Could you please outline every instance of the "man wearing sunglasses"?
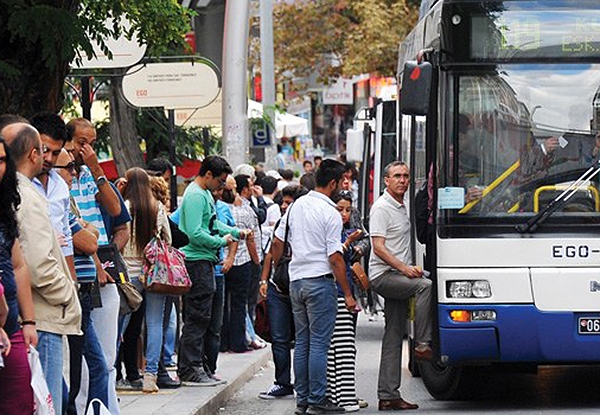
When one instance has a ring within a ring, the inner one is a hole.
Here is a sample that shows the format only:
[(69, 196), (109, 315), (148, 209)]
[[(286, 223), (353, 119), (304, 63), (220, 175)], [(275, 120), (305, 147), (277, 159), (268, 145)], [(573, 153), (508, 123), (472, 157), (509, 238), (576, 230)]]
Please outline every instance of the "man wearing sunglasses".
[(61, 249), (66, 259), (73, 278), (75, 279), (75, 272), (73, 258), (72, 236), (69, 224), (69, 190), (67, 185), (53, 169), (64, 145), (67, 140), (67, 132), (65, 123), (58, 115), (48, 112), (43, 112), (35, 115), (31, 120), (31, 125), (39, 131), (42, 142), (43, 164), (41, 172), (32, 180), (38, 191), (48, 200), (48, 212), (54, 229), (59, 238)]

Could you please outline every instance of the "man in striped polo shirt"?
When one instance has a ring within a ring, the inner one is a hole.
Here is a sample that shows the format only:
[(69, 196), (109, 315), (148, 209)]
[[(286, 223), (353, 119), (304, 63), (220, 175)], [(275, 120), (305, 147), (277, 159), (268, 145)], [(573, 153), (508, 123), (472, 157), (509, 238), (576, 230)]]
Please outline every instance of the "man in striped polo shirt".
[[(77, 170), (77, 174), (72, 183), (71, 194), (75, 200), (83, 219), (99, 231), (98, 246), (108, 245), (107, 231), (101, 215), (100, 204), (112, 216), (118, 216), (121, 212), (120, 200), (105, 176), (93, 147), (96, 141), (96, 130), (89, 120), (82, 118), (77, 118), (70, 121), (67, 125), (68, 134), (73, 144), (73, 155)], [(98, 273), (98, 280), (101, 286), (100, 291), (103, 307), (92, 310), (91, 317), (94, 324), (98, 331), (99, 338), (106, 357), (109, 370), (108, 392), (109, 396), (109, 410), (114, 414), (118, 414), (119, 410), (115, 392), (116, 388), (116, 371), (115, 367), (119, 308), (120, 299), (116, 286), (106, 271), (104, 271), (98, 261), (96, 265)]]

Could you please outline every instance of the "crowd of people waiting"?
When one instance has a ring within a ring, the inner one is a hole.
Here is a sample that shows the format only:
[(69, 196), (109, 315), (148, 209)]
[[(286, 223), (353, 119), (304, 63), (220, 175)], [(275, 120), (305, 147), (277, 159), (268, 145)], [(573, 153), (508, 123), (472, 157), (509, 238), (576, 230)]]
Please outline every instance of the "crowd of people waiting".
[[(0, 354), (0, 413), (31, 414), (34, 403), (28, 354), (29, 348), (36, 347), (55, 413), (83, 414), (92, 400), (98, 400), (113, 414), (120, 413), (116, 390), (140, 390), (146, 393), (183, 386), (215, 386), (227, 382), (216, 373), (219, 352), (243, 353), (268, 346), (254, 331), (256, 303), (262, 298), (266, 301), (275, 369), (275, 384), (259, 396), (264, 399), (296, 397), (297, 413), (311, 414), (356, 411), (368, 404), (356, 396), (355, 379), (357, 291), (350, 266), (371, 250), (357, 207), (356, 172), (352, 165), (329, 159), (304, 163), (304, 174), (297, 184), (289, 171), (268, 171), (243, 164), (234, 169), (219, 155), (204, 158), (198, 176), (186, 187), (180, 207), (171, 214), (168, 184), (174, 168), (166, 159), (150, 160), (146, 169), (132, 168), (112, 184), (105, 176), (94, 150), (96, 131), (89, 121), (80, 117), (66, 123), (56, 114), (40, 113), (29, 120), (13, 115), (0, 116)], [(144, 249), (154, 236), (182, 251), (192, 288), (182, 296), (172, 296), (144, 290)], [(376, 231), (371, 259), (380, 275), (396, 268), (411, 280), (422, 276), (422, 272), (401, 263), (390, 263), (390, 255), (401, 257), (404, 253), (385, 249), (385, 217), (372, 225)], [(138, 310), (123, 307), (124, 297), (118, 287), (123, 281), (110, 275), (100, 252), (115, 250), (126, 266), (127, 279), (144, 297)], [(397, 390), (386, 397), (380, 393), (380, 409), (398, 409), (398, 402)], [(377, 278), (377, 292), (395, 294), (397, 282)], [(419, 353), (428, 359), (430, 334), (422, 328)], [(422, 278), (417, 286), (406, 282), (413, 295), (429, 288)], [(399, 388), (399, 375), (388, 374), (391, 388)], [(405, 191), (387, 188), (400, 201)], [(170, 377), (168, 367), (177, 367), (177, 378)], [(292, 379), (292, 344), (294, 348), (294, 383)], [(64, 355), (63, 340), (68, 342), (68, 355)]]

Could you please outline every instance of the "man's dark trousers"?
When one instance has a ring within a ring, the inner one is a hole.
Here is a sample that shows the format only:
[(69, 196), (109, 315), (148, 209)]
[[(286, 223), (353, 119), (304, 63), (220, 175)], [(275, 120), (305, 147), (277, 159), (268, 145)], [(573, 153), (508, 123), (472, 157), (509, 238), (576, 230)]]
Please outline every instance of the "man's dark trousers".
[(183, 320), (184, 324), (180, 341), (178, 360), (178, 373), (180, 377), (199, 371), (204, 372), (203, 364), (204, 352), (204, 338), (210, 323), (213, 298), (216, 289), (212, 262), (203, 260), (191, 261), (186, 261), (186, 265), (192, 284), (190, 291), (183, 296)]

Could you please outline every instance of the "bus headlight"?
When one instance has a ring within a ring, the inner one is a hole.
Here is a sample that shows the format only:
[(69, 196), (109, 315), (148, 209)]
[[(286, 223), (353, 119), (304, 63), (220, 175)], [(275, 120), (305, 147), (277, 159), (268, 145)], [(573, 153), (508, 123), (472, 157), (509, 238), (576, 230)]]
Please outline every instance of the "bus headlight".
[(464, 281), (447, 281), (447, 296), (450, 298), (491, 298), (491, 287), (489, 281), (485, 280), (468, 280)]

